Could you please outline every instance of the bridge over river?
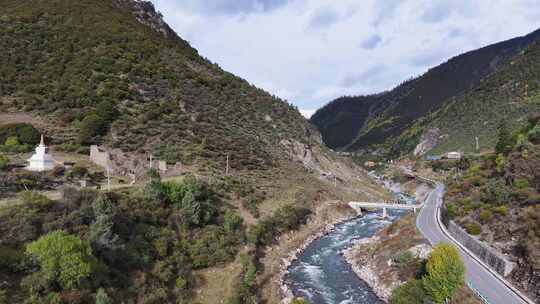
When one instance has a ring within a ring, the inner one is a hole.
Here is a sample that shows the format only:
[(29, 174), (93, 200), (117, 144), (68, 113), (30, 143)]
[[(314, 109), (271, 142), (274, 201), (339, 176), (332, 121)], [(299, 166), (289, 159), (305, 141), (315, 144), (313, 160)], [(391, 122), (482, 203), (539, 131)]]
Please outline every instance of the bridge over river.
[(409, 204), (394, 202), (349, 202), (349, 206), (356, 210), (360, 215), (362, 212), (362, 208), (367, 209), (383, 209), (383, 218), (387, 218), (387, 209), (406, 210), (413, 210), (414, 213), (416, 213), (416, 209), (421, 207), (421, 204)]

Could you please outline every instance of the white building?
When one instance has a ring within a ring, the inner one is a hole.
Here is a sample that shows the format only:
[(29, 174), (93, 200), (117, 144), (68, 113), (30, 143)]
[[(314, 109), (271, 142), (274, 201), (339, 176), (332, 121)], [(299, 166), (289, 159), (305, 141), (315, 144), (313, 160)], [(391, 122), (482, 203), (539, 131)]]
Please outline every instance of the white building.
[(450, 159), (461, 159), (462, 155), (460, 152), (448, 152), (446, 155), (447, 158)]
[(55, 164), (55, 160), (48, 154), (48, 149), (45, 145), (43, 136), (42, 134), (40, 144), (35, 149), (35, 153), (28, 161), (29, 163), (26, 169), (30, 171), (35, 171), (40, 172), (54, 169)]

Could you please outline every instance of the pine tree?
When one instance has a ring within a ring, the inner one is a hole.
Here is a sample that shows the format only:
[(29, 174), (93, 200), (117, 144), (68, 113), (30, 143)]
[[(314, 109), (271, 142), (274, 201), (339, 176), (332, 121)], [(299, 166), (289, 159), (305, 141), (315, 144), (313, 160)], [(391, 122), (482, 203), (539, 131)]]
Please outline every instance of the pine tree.
[(511, 151), (512, 145), (512, 140), (507, 124), (505, 120), (503, 120), (499, 123), (498, 130), (498, 140), (495, 147), (495, 150), (497, 154), (506, 154)]

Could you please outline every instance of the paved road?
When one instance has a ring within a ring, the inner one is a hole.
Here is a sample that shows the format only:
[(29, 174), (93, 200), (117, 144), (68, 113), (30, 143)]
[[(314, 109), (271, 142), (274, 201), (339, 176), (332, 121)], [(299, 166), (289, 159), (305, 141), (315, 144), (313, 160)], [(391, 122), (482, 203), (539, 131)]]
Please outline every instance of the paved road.
[[(533, 303), (526, 301), (519, 296), (494, 275), (461, 248), (458, 247), (466, 268), (466, 280), (470, 282), (473, 288), (477, 290), (491, 304), (520, 304)], [(438, 184), (435, 190), (430, 193), (417, 219), (417, 226), (421, 233), (434, 245), (441, 242), (448, 243), (454, 243), (443, 231), (437, 220), (438, 209), (442, 204), (444, 192), (444, 185)]]

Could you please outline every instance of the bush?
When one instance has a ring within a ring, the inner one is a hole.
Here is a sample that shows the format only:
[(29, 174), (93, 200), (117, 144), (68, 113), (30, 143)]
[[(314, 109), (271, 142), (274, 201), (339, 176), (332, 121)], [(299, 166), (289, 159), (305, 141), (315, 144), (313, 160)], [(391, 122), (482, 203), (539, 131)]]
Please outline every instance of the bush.
[(42, 276), (52, 283), (57, 283), (65, 289), (72, 289), (76, 288), (81, 284), (82, 280), (89, 278), (95, 267), (96, 261), (92, 254), (92, 251), (89, 243), (82, 240), (76, 236), (67, 234), (63, 231), (57, 230), (41, 237), (37, 240), (26, 246), (26, 254), (37, 262), (41, 269)]
[(498, 214), (502, 216), (506, 216), (508, 213), (508, 207), (506, 206), (499, 206), (494, 208), (493, 207), (493, 211)]
[(412, 264), (415, 260), (415, 258), (411, 252), (407, 250), (406, 250), (399, 253), (395, 256), (394, 255), (393, 261), (396, 265), (398, 267), (402, 269), (407, 267)]
[(390, 299), (390, 304), (421, 304), (426, 303), (426, 300), (428, 297), (425, 291), (421, 280), (413, 279), (403, 284), (394, 290)]
[(97, 142), (97, 137), (104, 134), (106, 132), (107, 128), (106, 129), (107, 123), (102, 118), (95, 114), (90, 114), (84, 118), (81, 122), (79, 127), (78, 142), (82, 144), (91, 144)]
[(19, 146), (20, 144), (17, 137), (15, 136), (11, 136), (13, 137), (8, 137), (5, 142), (4, 145), (8, 147), (12, 147)]
[(113, 302), (103, 288), (99, 288), (97, 291), (95, 298), (95, 304), (113, 304)]
[(521, 178), (519, 178), (514, 181), (514, 187), (518, 189), (524, 189), (529, 187), (530, 185), (527, 179)]
[(479, 217), (481, 222), (483, 223), (487, 223), (488, 222), (492, 219), (493, 215), (493, 213), (489, 210), (482, 210), (480, 213)]
[(37, 206), (41, 209), (46, 209), (55, 203), (47, 197), (35, 191), (22, 191), (24, 192), (20, 192), (17, 196), (20, 201), (24, 204)]
[(0, 170), (2, 170), (6, 168), (9, 164), (10, 163), (10, 159), (5, 155), (1, 153), (0, 154)]
[(309, 302), (303, 298), (293, 298), (295, 299), (291, 300), (290, 304), (309, 304)]
[(435, 246), (426, 264), (427, 274), (422, 279), (423, 286), (427, 294), (433, 299), (435, 303), (443, 303), (446, 299), (451, 297), (459, 287), (461, 287), (464, 283), (465, 267), (461, 259), (457, 248), (448, 244), (440, 244)]
[(5, 125), (0, 127), (0, 143), (4, 143), (8, 137), (15, 137), (20, 144), (33, 146), (38, 144), (41, 136), (40, 132), (31, 125), (26, 123), (17, 123)]
[(482, 231), (482, 226), (477, 223), (470, 223), (465, 226), (466, 231), (470, 234), (473, 235), (479, 235)]

